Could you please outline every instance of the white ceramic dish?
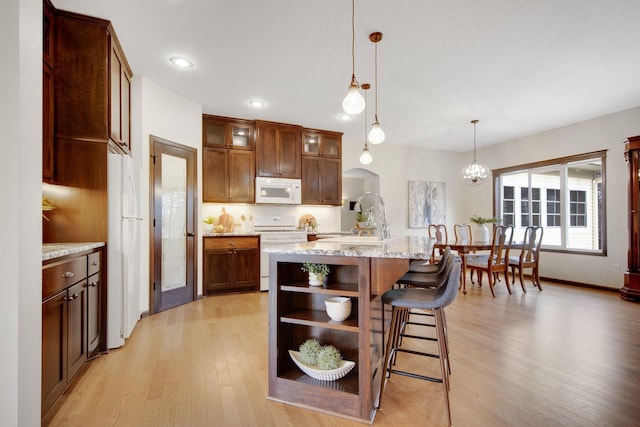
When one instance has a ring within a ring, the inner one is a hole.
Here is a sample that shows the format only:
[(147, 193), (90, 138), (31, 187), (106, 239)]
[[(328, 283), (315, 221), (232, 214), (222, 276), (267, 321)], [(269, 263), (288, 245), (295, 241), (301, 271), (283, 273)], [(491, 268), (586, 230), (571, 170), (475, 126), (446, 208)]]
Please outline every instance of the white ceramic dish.
[(351, 312), (352, 306), (350, 298), (346, 297), (332, 297), (326, 299), (325, 302), (326, 311), (330, 318), (335, 321), (342, 321), (348, 318)]
[(303, 372), (313, 378), (324, 381), (333, 381), (341, 378), (348, 374), (352, 370), (356, 363), (352, 361), (340, 360), (338, 369), (328, 370), (323, 370), (313, 366), (305, 364), (301, 359), (299, 351), (289, 350), (290, 357)]

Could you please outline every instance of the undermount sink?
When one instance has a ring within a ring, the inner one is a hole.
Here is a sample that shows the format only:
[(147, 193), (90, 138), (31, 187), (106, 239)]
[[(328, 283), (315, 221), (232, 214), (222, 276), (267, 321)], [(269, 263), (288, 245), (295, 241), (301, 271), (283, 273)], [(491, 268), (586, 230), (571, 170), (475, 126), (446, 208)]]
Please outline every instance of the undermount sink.
[(351, 244), (364, 245), (375, 245), (384, 244), (390, 240), (381, 241), (379, 236), (353, 236), (349, 235), (347, 236), (343, 236), (321, 239), (322, 242), (335, 243)]

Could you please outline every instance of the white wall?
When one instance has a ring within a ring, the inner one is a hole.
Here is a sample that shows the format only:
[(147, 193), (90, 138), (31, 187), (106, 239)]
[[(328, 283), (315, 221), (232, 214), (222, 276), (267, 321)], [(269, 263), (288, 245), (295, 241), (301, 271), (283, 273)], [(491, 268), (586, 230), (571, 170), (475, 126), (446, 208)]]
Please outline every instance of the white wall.
[[(629, 136), (640, 135), (640, 107), (635, 108), (520, 139), (515, 141), (478, 150), (478, 161), (486, 163), (490, 169), (500, 168), (600, 150), (608, 149), (606, 169), (607, 213), (607, 257), (552, 253), (542, 253), (541, 275), (552, 278), (615, 288), (623, 286), (623, 274), (627, 266), (626, 256), (628, 243), (627, 220), (627, 166), (624, 159), (624, 145), (621, 141)], [(492, 182), (488, 181), (477, 187), (466, 186), (461, 179), (460, 171), (464, 165), (470, 161), (469, 153), (455, 153), (384, 144), (370, 147), (375, 162), (368, 166), (361, 166), (358, 161), (362, 146), (361, 142), (343, 141), (343, 170), (359, 167), (368, 169), (380, 175), (380, 192), (386, 202), (393, 235), (408, 234), (412, 235), (423, 234), (425, 230), (408, 228), (408, 198), (407, 189), (409, 180), (446, 182), (447, 227), (451, 230), (456, 222), (467, 222), (471, 215), (491, 216), (493, 211), (493, 195)]]
[[(623, 274), (627, 267), (628, 232), (627, 227), (627, 191), (628, 167), (624, 158), (624, 145), (621, 141), (630, 136), (640, 135), (640, 107), (639, 107), (534, 135), (513, 142), (493, 146), (478, 151), (478, 159), (486, 162), (491, 169), (511, 166), (600, 150), (607, 149), (606, 169), (607, 219), (607, 246), (608, 252), (607, 257), (543, 252), (541, 258), (541, 275), (558, 279), (610, 287), (619, 289), (623, 284)], [(469, 214), (479, 211), (490, 213), (492, 209), (492, 186), (486, 184), (481, 187), (465, 189), (462, 209)]]
[(359, 164), (359, 158), (362, 148), (362, 142), (345, 141), (343, 143), (343, 157), (342, 166), (344, 171), (356, 168), (365, 169), (379, 175), (380, 193), (385, 201), (392, 236), (405, 235), (426, 235), (427, 229), (414, 229), (408, 228), (408, 181), (430, 181), (446, 183), (446, 225), (452, 230), (455, 223), (467, 221), (467, 217), (461, 214), (460, 205), (464, 183), (459, 179), (460, 175), (462, 153), (431, 150), (398, 145), (384, 144), (369, 147), (374, 159), (372, 164), (366, 166)]
[(0, 211), (0, 268), (3, 274), (0, 284), (4, 307), (0, 311), (0, 407), (0, 426), (40, 426), (41, 320), (41, 256), (42, 224), (40, 203), (42, 172), (41, 152), (42, 148), (42, 2), (38, 0), (3, 0), (0, 5), (0, 51), (4, 55), (0, 66), (0, 91), (3, 97), (0, 107), (0, 122), (3, 155), (0, 161), (0, 183), (4, 207)]
[[(150, 164), (150, 135), (198, 149), (197, 164), (197, 176), (198, 184), (197, 197), (200, 201), (202, 192), (201, 188), (202, 176), (201, 166), (202, 120), (202, 106), (184, 98), (160, 86), (148, 78), (135, 76), (132, 82), (132, 122), (133, 150), (132, 157), (142, 165), (141, 210), (144, 218), (141, 235), (142, 249), (141, 259), (142, 273), (140, 295), (141, 311), (149, 311), (149, 282), (150, 278), (149, 267), (149, 220), (151, 216), (149, 199), (150, 195), (149, 186)], [(198, 293), (201, 293), (202, 259), (201, 237), (198, 233), (197, 271), (198, 285)], [(198, 218), (197, 223), (201, 223), (201, 210), (196, 207)]]

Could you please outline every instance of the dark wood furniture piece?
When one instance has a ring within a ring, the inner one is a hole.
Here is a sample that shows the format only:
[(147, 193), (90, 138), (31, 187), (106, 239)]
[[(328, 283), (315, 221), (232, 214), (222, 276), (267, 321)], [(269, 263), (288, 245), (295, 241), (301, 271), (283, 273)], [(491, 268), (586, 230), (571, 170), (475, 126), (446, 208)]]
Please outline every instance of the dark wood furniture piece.
[(341, 145), (342, 133), (307, 129), (303, 129), (302, 136), (302, 179), (301, 183), (302, 189), (302, 204), (332, 205), (336, 206), (341, 205), (342, 187)]
[(103, 251), (98, 249), (54, 259), (43, 263), (42, 301), (42, 416), (44, 417), (58, 398), (70, 384), (87, 360), (106, 350), (106, 305), (107, 291), (102, 275)]
[(257, 141), (256, 154), (256, 175), (262, 177), (295, 178), (301, 178), (301, 143), (302, 127), (295, 125), (256, 120)]
[[(270, 270), (269, 373), (269, 399), (287, 403), (369, 423), (373, 421), (379, 395), (384, 353), (383, 333), (386, 327), (383, 322), (381, 295), (392, 286), (396, 279), (407, 271), (409, 260), (396, 258), (341, 257), (337, 256), (281, 254), (271, 253), (270, 258)], [(307, 376), (291, 360), (288, 350), (296, 350), (307, 338), (316, 338), (323, 345), (330, 344), (339, 349), (344, 359), (356, 362), (355, 368), (342, 378), (334, 381), (320, 381)], [(352, 311), (349, 317), (341, 322), (332, 321), (325, 312), (324, 299), (334, 296), (343, 296), (352, 298)], [(307, 274), (301, 271), (303, 262), (322, 263), (330, 265), (329, 280), (327, 286), (309, 287)]]
[[(44, 6), (45, 30), (46, 44), (42, 59), (45, 63), (43, 103), (43, 180), (67, 188), (64, 198), (46, 194), (57, 209), (51, 213), (53, 220), (43, 222), (44, 242), (82, 242), (95, 241), (108, 242), (107, 225), (108, 212), (107, 195), (107, 152), (129, 153), (131, 147), (130, 136), (130, 81), (132, 74), (111, 23), (105, 20), (56, 9), (45, 1)], [(64, 212), (64, 220), (55, 221), (56, 214)], [(52, 84), (48, 73), (53, 73)], [(48, 63), (52, 70), (47, 70)]]
[(493, 297), (495, 297), (494, 285), (499, 273), (503, 272), (505, 279), (505, 284), (509, 293), (512, 293), (510, 286), (508, 275), (509, 261), (509, 252), (511, 247), (513, 236), (513, 226), (498, 225), (494, 227), (491, 248), (489, 254), (485, 255), (475, 255), (472, 260), (467, 259), (466, 267), (478, 273), (478, 284), (482, 284), (483, 271), (487, 273), (490, 289)]
[(522, 290), (526, 293), (526, 288), (524, 283), (523, 274), (523, 269), (532, 269), (531, 276), (533, 285), (537, 287), (540, 291), (542, 290), (540, 281), (539, 270), (539, 266), (540, 248), (544, 230), (542, 226), (528, 226), (525, 230), (520, 254), (517, 256), (510, 255), (509, 260), (509, 266), (512, 272), (512, 284), (515, 284), (515, 271), (518, 270), (519, 278)]
[(253, 121), (208, 115), (203, 115), (203, 152), (202, 156), (203, 168), (203, 202), (235, 202), (254, 203), (255, 199), (255, 126)]
[(204, 237), (203, 266), (203, 291), (205, 295), (232, 292), (259, 291), (259, 261), (260, 253), (258, 236), (221, 236), (219, 237)]
[(631, 301), (640, 301), (640, 136), (632, 136), (623, 141), (625, 145), (625, 158), (628, 164), (629, 177), (628, 190), (628, 228), (629, 232), (628, 251), (628, 268), (624, 275), (624, 285), (620, 291), (620, 298)]

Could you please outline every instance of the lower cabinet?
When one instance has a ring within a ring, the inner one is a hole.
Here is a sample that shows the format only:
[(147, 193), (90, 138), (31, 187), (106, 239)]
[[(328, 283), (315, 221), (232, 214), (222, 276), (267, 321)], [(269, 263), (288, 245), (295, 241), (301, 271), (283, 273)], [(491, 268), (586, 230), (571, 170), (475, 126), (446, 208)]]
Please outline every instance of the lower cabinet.
[(106, 296), (102, 283), (100, 268), (102, 259), (102, 250), (77, 256), (70, 256), (43, 265), (42, 341), (42, 416), (46, 414), (83, 366), (88, 359), (104, 350), (103, 334)]
[(243, 236), (233, 237), (226, 236), (222, 237), (204, 237), (203, 266), (203, 291), (205, 295), (230, 292), (253, 291), (259, 290), (259, 238), (255, 236)]

